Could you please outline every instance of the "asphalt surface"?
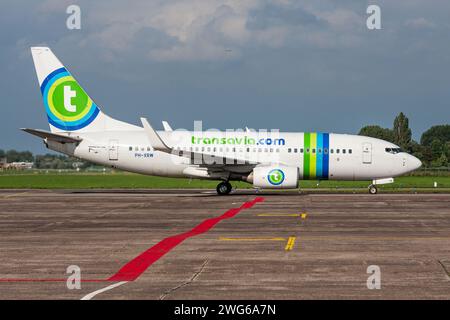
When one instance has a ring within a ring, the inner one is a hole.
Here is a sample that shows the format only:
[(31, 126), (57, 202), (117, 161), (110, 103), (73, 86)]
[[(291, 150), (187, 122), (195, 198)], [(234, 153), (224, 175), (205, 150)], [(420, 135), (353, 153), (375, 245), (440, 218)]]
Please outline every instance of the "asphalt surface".
[[(0, 194), (0, 299), (162, 299), (450, 299), (450, 194), (299, 194), (291, 192), (268, 193), (238, 192), (229, 196), (216, 196), (213, 191), (107, 190), (2, 190)], [(81, 289), (68, 289), (66, 269), (73, 264), (81, 269)], [(367, 289), (368, 270), (380, 269), (380, 289)]]

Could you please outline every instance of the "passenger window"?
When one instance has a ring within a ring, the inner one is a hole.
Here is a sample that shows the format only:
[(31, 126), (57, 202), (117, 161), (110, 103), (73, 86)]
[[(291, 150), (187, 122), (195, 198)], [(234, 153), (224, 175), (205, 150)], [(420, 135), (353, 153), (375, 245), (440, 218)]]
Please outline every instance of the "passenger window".
[(250, 148), (247, 148), (247, 152), (250, 152)]
[(352, 149), (349, 149), (349, 152), (347, 153), (352, 154)]
[(296, 148), (294, 148), (294, 153), (297, 153), (298, 151), (298, 149)]
[(313, 155), (314, 154), (316, 153), (316, 149), (314, 147), (312, 150)]
[(281, 151), (277, 148), (275, 151), (278, 153)]
[(328, 154), (328, 148), (324, 148), (323, 152), (324, 150), (324, 154)]
[(304, 151), (304, 149), (302, 147), (300, 150), (300, 153), (303, 153)]
[(344, 155), (346, 153), (346, 149), (343, 149), (342, 152)]
[(320, 154), (322, 153), (322, 149), (320, 147), (318, 150), (319, 155)]
[(288, 148), (288, 153), (291, 153), (292, 150), (290, 149), (292, 148)]
[(309, 153), (310, 151), (310, 149), (308, 147), (306, 150), (306, 153)]
[(334, 153), (334, 149), (330, 149), (330, 153), (333, 154)]
[(129, 150), (130, 151), (134, 150), (133, 149), (130, 145)]
[(136, 146), (135, 149), (135, 151), (139, 151), (139, 147)]
[(336, 153), (339, 154), (340, 153), (340, 149), (336, 149)]

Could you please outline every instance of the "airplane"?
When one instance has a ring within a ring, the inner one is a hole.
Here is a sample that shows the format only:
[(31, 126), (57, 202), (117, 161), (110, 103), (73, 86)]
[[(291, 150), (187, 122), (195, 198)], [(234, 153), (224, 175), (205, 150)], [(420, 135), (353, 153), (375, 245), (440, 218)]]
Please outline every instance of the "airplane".
[(174, 130), (167, 122), (163, 122), (164, 131), (155, 131), (146, 118), (141, 118), (142, 127), (114, 119), (102, 111), (48, 47), (32, 47), (31, 52), (48, 120), (50, 131), (35, 129), (21, 128), (26, 132), (42, 138), (46, 148), (105, 166), (136, 173), (156, 176), (206, 179), (219, 181), (216, 190), (219, 195), (227, 195), (233, 190), (230, 181), (246, 181), (258, 189), (297, 189), (301, 180), (371, 180), (368, 190), (370, 194), (376, 194), (378, 185), (393, 182), (395, 177), (414, 171), (421, 166), (421, 161), (390, 142), (366, 136), (320, 132), (283, 132), (275, 131), (257, 132), (246, 127), (245, 131)]

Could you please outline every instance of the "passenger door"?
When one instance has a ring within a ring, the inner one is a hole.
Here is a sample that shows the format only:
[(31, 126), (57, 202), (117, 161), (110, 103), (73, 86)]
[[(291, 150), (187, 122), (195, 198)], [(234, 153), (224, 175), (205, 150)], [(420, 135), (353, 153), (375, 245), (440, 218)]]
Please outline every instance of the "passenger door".
[(117, 161), (118, 159), (118, 152), (119, 147), (118, 140), (110, 140), (109, 143), (109, 160)]
[(372, 144), (370, 143), (363, 143), (362, 148), (362, 162), (365, 164), (371, 164), (372, 162)]

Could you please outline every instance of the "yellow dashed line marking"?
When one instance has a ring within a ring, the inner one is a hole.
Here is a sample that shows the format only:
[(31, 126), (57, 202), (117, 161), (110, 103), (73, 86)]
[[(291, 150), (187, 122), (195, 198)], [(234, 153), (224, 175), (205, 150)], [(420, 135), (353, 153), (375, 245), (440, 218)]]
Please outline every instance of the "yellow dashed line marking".
[(253, 242), (264, 241), (283, 241), (283, 242), (287, 240), (287, 243), (285, 247), (285, 251), (290, 251), (294, 248), (296, 240), (296, 237), (290, 237), (286, 239), (287, 238), (281, 237), (256, 237), (252, 238), (236, 237), (238, 238), (230, 237), (219, 237), (218, 239), (221, 241), (245, 241), (250, 242), (255, 241)]
[(256, 216), (265, 217), (298, 217), (301, 215), (299, 214), (280, 214), (272, 213), (274, 214), (270, 213), (261, 213), (263, 214), (259, 214)]
[(255, 238), (235, 238), (223, 237), (219, 237), (219, 240), (222, 241), (286, 241), (286, 238), (276, 237), (271, 237), (263, 238), (265, 237)]
[(289, 237), (287, 244), (285, 248), (285, 251), (291, 251), (293, 248), (295, 244), (296, 238), (297, 237)]

